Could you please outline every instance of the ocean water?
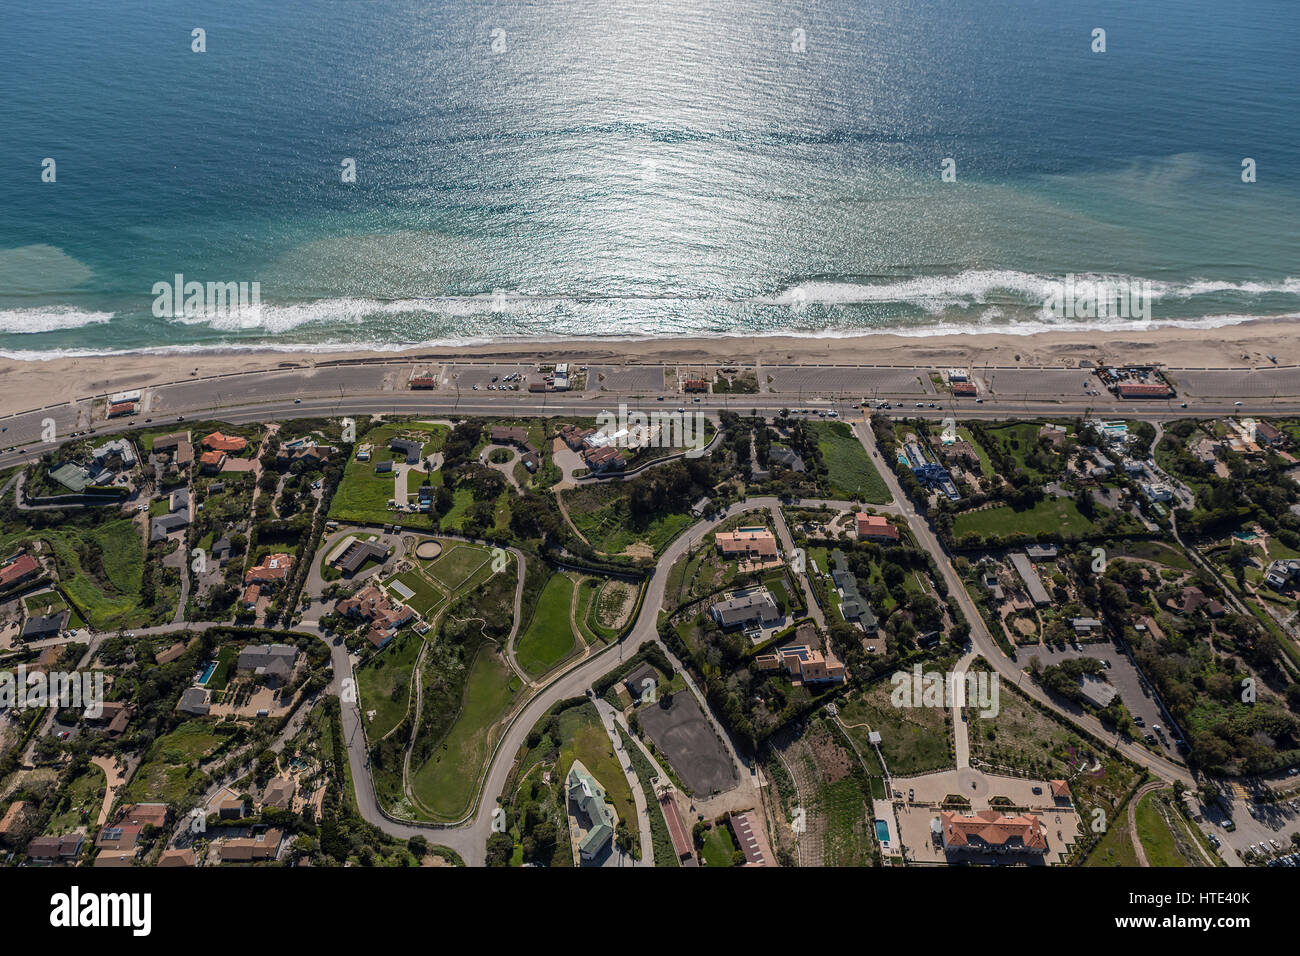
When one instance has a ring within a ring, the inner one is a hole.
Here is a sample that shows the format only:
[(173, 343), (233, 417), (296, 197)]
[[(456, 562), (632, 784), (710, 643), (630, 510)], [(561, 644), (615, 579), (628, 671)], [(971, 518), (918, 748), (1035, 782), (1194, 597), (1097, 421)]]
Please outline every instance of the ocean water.
[[(1133, 319), (1053, 319), (1043, 298), (1067, 273), (1150, 281), (1151, 324), (1228, 325), (1247, 316), (1300, 315), (1300, 71), (1295, 68), (1300, 6), (1292, 0), (857, 0), (583, 0), (500, 3), (424, 0), (226, 0), (220, 4), (129, 0), (0, 1), (0, 353), (25, 357), (174, 348), (378, 348), (511, 337), (928, 333), (1132, 324)], [(181, 273), (188, 282), (258, 282), (261, 306), (236, 315), (155, 316), (153, 287)], [(1091, 52), (1093, 29), (1106, 29), (1106, 53)], [(1242, 158), (1255, 159), (1257, 181), (1242, 183)], [(206, 53), (191, 51), (192, 29), (205, 30)], [(55, 160), (55, 182), (41, 181), (44, 158)], [(955, 161), (956, 182), (942, 181), (944, 159)], [(355, 182), (341, 181), (346, 158), (355, 160)]]

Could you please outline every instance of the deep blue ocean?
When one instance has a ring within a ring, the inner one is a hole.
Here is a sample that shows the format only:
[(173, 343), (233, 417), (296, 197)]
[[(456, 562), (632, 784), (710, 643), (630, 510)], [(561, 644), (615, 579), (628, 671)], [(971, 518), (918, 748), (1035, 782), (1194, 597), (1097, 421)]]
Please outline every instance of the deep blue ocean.
[[(1300, 5), (1293, 0), (810, 0), (658, 0), (498, 3), (389, 0), (225, 0), (221, 3), (0, 0), (0, 353), (29, 357), (179, 347), (360, 348), (523, 336), (835, 335), (874, 330), (914, 332), (1045, 329), (1044, 289), (1067, 274), (1143, 278), (1153, 284), (1152, 324), (1227, 325), (1246, 316), (1300, 315)], [(258, 282), (262, 306), (250, 316), (154, 316), (154, 286), (179, 274), (198, 282)], [(1256, 182), (1242, 182), (1242, 159), (1255, 160)], [(1095, 28), (1106, 30), (1106, 53), (1092, 52)], [(206, 52), (192, 51), (194, 29), (203, 29)], [(45, 159), (54, 159), (54, 182), (42, 181)], [(355, 182), (343, 182), (346, 159), (355, 161)], [(940, 176), (950, 158), (956, 181)]]

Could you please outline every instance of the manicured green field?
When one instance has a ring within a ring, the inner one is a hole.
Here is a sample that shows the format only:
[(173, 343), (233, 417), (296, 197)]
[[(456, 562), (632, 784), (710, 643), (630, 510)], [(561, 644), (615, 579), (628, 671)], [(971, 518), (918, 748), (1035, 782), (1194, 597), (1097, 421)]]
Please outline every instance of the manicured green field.
[(708, 832), (701, 849), (706, 867), (728, 867), (733, 865), (734, 855), (738, 848), (728, 826), (723, 822), (717, 822)]
[(570, 621), (570, 609), (573, 596), (573, 582), (566, 574), (556, 573), (548, 580), (539, 598), (535, 612), (526, 632), (517, 640), (516, 657), (520, 666), (531, 676), (537, 676), (549, 670), (570, 654), (574, 647), (575, 640)]
[(409, 707), (411, 673), (423, 641), (420, 637), (408, 629), (398, 633), (389, 645), (356, 670), (356, 678), (362, 714), (366, 724), (366, 732), (370, 740), (377, 740), (385, 736), (401, 722)]
[(958, 514), (953, 521), (953, 537), (960, 543), (965, 535), (979, 535), (986, 538), (999, 537), (1021, 533), (1033, 536), (1041, 533), (1056, 534), (1068, 537), (1086, 534), (1093, 528), (1092, 523), (1080, 513), (1072, 498), (1046, 499), (1023, 511), (1016, 511), (1009, 507), (997, 507), (969, 513)]
[(464, 585), (471, 575), (490, 559), (491, 552), (487, 549), (466, 543), (444, 542), (444, 551), (438, 558), (426, 565), (427, 569), (431, 576), (450, 590), (454, 590)]
[[(411, 597), (402, 601), (410, 607), (423, 618), (428, 619), (430, 612), (444, 600), (444, 596), (422, 575), (416, 571), (412, 570), (388, 580), (399, 582), (414, 592)], [(398, 596), (396, 592), (392, 592), (394, 597)]]
[(467, 679), (461, 713), (432, 757), (412, 775), (411, 786), (420, 802), (444, 820), (456, 820), (468, 811), (494, 742), (489, 733), (491, 726), (506, 714), (515, 696), (509, 669), (494, 652), (485, 647), (477, 656)]
[(869, 503), (880, 504), (890, 502), (891, 496), (883, 479), (869, 457), (866, 450), (846, 422), (812, 422), (805, 425), (815, 433), (819, 450), (827, 469), (827, 480), (831, 497), (850, 498), (857, 496)]
[[(383, 425), (368, 432), (360, 441), (374, 445), (371, 461), (360, 462), (353, 456), (346, 464), (343, 478), (331, 502), (329, 517), (335, 520), (366, 524), (398, 523), (404, 526), (428, 528), (429, 516), (418, 512), (388, 511), (387, 503), (394, 495), (394, 472), (380, 473), (375, 471), (378, 461), (392, 460), (395, 454), (388, 450), (388, 443), (395, 436), (410, 433), (421, 433), (428, 436), (422, 452), (427, 455), (441, 449), (449, 430), (446, 426), (422, 422), (405, 422)], [(424, 475), (410, 475), (407, 485), (412, 494)], [(442, 474), (436, 471), (428, 478), (435, 487), (442, 483)]]

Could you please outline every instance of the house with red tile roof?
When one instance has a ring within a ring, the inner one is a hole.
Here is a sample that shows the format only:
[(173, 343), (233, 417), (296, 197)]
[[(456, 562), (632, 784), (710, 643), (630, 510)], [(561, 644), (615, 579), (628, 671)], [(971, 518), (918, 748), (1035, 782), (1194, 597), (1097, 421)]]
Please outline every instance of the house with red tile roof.
[(1048, 848), (1046, 831), (1040, 818), (1034, 814), (1004, 815), (995, 810), (986, 810), (972, 815), (945, 811), (940, 814), (941, 837), (945, 850), (1003, 854), (1046, 855)]
[(230, 435), (217, 431), (202, 437), (201, 446), (210, 451), (217, 451), (236, 454), (243, 452), (247, 448), (248, 440), (240, 436)]

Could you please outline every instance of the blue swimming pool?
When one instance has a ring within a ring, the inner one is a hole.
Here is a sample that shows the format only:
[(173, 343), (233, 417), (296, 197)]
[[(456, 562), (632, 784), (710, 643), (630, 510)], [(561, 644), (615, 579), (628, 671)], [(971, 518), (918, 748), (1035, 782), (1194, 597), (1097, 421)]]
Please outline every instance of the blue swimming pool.
[(877, 837), (883, 843), (887, 843), (890, 838), (888, 825), (886, 821), (882, 820), (876, 820), (875, 825)]
[(206, 684), (213, 674), (217, 666), (217, 661), (210, 661), (207, 665), (205, 669), (197, 682), (199, 686), (207, 685)]

